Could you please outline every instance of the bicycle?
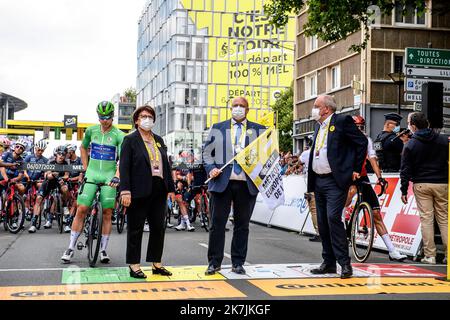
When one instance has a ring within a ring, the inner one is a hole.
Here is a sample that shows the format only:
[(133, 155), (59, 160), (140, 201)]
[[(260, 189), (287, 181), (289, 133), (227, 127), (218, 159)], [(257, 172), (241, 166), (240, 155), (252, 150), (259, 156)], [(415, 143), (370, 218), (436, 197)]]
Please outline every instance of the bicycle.
[(120, 198), (118, 194), (116, 201), (115, 208), (113, 214), (115, 215), (116, 219), (117, 230), (120, 235), (123, 231), (126, 218), (126, 214), (127, 208), (121, 204)]
[[(38, 183), (42, 183), (42, 181), (36, 180), (31, 180), (27, 182), (27, 191), (24, 197), (24, 203), (28, 202), (28, 205), (29, 211), (26, 215), (26, 220), (31, 221), (32, 216), (33, 216), (34, 209), (35, 203), (36, 205), (37, 193), (38, 190), (37, 185)], [(37, 227), (35, 228), (40, 229), (41, 223), (41, 216), (40, 214), (37, 220), (36, 226)]]
[(4, 225), (4, 229), (16, 235), (23, 227), (25, 219), (25, 204), (23, 198), (19, 193), (15, 187), (16, 183), (14, 182), (7, 182), (7, 189), (2, 191), (1, 200), (1, 219)]
[(207, 185), (203, 185), (199, 187), (201, 192), (200, 195), (198, 210), (197, 215), (199, 216), (201, 224), (201, 227), (205, 229), (206, 232), (209, 232), (210, 227), (209, 210), (209, 197), (207, 191)]
[[(353, 210), (349, 218), (346, 217), (345, 222), (346, 231), (348, 240), (352, 249), (353, 254), (356, 260), (360, 263), (366, 262), (372, 250), (375, 230), (373, 211), (372, 207), (367, 202), (363, 201), (362, 194), (362, 185), (372, 185), (370, 182), (360, 181), (355, 184), (357, 190), (356, 195), (358, 196)], [(381, 192), (376, 196), (380, 197), (385, 191), (387, 187), (387, 182), (381, 186)]]
[(86, 240), (84, 245), (80, 242), (77, 243), (77, 249), (81, 251), (84, 247), (87, 248), (88, 253), (87, 254), (90, 267), (95, 267), (98, 258), (101, 242), (103, 226), (103, 209), (100, 200), (100, 195), (101, 187), (106, 186), (108, 184), (100, 183), (94, 183), (85, 181), (81, 188), (80, 194), (82, 191), (84, 184), (92, 184), (97, 186), (96, 194), (90, 211), (88, 215), (86, 216), (84, 226), (84, 233)]
[(64, 217), (62, 196), (60, 190), (59, 184), (58, 187), (53, 189), (48, 196), (44, 198), (41, 207), (41, 211), (39, 215), (38, 221), (39, 227), (36, 226), (38, 230), (40, 226), (40, 221), (43, 216), (45, 220), (49, 220), (50, 216), (52, 219), (56, 218), (58, 226), (59, 233), (63, 233), (64, 227)]
[[(77, 208), (76, 204), (76, 200), (78, 195), (78, 191), (80, 186), (80, 182), (70, 181), (68, 182), (69, 192), (69, 197), (67, 201), (66, 205), (69, 210), (69, 217), (65, 220), (65, 224), (68, 224), (70, 228), (71, 227), (72, 221), (76, 214)], [(70, 211), (71, 213), (73, 209), (74, 214), (70, 214)], [(69, 218), (69, 222), (67, 221)]]

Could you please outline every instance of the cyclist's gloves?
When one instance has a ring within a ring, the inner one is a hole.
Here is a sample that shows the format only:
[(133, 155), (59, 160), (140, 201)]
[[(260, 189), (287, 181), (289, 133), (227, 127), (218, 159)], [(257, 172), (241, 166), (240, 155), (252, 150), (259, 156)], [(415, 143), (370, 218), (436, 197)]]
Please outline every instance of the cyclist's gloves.
[(109, 182), (112, 184), (119, 184), (120, 183), (120, 179), (117, 177), (113, 177), (111, 181)]

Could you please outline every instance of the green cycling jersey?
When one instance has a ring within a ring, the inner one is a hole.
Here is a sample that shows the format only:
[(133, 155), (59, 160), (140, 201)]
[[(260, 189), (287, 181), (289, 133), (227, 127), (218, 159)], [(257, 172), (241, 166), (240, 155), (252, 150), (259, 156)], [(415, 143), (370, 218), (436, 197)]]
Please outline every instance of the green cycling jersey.
[[(113, 125), (109, 131), (103, 133), (101, 129), (101, 125), (97, 125), (87, 128), (84, 138), (81, 145), (86, 149), (90, 148), (90, 158), (86, 173), (86, 180), (93, 183), (109, 183), (116, 173), (117, 167), (117, 162), (120, 152), (123, 139), (125, 134)], [(90, 207), (95, 196), (96, 186), (89, 184), (85, 184), (80, 193), (77, 200), (79, 204)], [(101, 188), (101, 194), (100, 198), (104, 209), (113, 208), (115, 201), (116, 189), (106, 186)]]

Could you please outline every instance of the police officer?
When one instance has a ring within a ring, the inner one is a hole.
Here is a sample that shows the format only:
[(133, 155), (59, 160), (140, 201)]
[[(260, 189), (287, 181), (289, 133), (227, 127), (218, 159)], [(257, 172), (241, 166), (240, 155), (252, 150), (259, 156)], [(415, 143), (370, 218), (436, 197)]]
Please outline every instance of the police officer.
[(388, 113), (384, 115), (385, 119), (384, 127), (382, 132), (378, 135), (374, 141), (374, 148), (376, 152), (381, 169), (385, 172), (398, 172), (400, 169), (401, 158), (401, 154), (403, 149), (403, 141), (399, 138), (397, 138), (397, 135), (400, 131), (400, 122), (402, 118), (399, 114), (395, 113)]

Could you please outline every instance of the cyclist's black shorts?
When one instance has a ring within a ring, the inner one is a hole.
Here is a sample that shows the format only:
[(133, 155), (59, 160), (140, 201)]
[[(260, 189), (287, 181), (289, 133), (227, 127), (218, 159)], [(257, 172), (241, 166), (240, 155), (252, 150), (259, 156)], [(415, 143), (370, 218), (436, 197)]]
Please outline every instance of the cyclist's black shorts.
[[(380, 205), (378, 199), (378, 198), (374, 190), (370, 184), (366, 184), (365, 183), (361, 184), (362, 197), (362, 201), (367, 202), (372, 208), (373, 209), (380, 209)], [(367, 182), (371, 183), (370, 182), (369, 178), (367, 176), (363, 176), (357, 181)]]
[(39, 189), (38, 194), (44, 198), (48, 196), (52, 190), (56, 189), (61, 187), (56, 179), (48, 180), (46, 178)]

